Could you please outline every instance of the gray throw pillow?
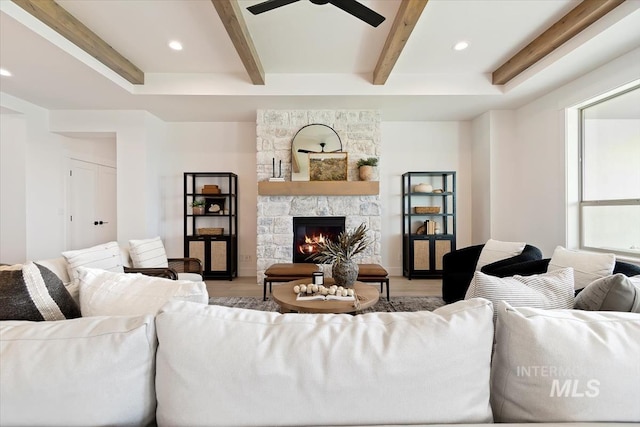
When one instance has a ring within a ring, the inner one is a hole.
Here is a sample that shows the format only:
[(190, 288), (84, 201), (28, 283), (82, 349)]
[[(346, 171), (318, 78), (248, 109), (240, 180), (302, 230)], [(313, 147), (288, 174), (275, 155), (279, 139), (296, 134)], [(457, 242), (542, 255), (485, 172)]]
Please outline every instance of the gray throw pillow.
[(23, 265), (18, 265), (0, 269), (0, 320), (50, 321), (81, 317), (79, 308), (57, 275), (45, 267), (30, 262)]
[(574, 308), (582, 310), (595, 311), (609, 311), (632, 312), (640, 313), (640, 288), (636, 285), (625, 275), (619, 273), (617, 274), (603, 277), (594, 281), (584, 288), (576, 297), (574, 304)]

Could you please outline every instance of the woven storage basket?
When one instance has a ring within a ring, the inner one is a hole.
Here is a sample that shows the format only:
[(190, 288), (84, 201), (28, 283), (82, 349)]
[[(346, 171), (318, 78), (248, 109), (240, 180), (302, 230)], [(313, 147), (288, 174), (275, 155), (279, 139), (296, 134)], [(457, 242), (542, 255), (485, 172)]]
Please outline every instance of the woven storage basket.
[(416, 214), (436, 214), (440, 212), (440, 207), (438, 206), (418, 206), (414, 208)]
[(222, 235), (224, 230), (224, 228), (199, 228), (197, 229), (198, 235)]

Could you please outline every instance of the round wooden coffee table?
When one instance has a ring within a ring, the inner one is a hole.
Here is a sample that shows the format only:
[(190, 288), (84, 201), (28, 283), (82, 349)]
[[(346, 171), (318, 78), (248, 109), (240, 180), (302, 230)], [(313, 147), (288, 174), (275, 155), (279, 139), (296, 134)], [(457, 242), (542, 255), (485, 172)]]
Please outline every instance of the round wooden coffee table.
[[(296, 285), (311, 283), (311, 278), (288, 282), (274, 286), (272, 292), (272, 296), (274, 300), (280, 307), (280, 312), (283, 313), (294, 311), (300, 313), (354, 313), (370, 307), (376, 304), (379, 299), (379, 293), (376, 286), (357, 282), (353, 285), (358, 299), (358, 308), (354, 301), (321, 300), (303, 301), (296, 300), (296, 295), (293, 291), (293, 287)], [(330, 278), (324, 278), (325, 286), (333, 285), (334, 281)]]

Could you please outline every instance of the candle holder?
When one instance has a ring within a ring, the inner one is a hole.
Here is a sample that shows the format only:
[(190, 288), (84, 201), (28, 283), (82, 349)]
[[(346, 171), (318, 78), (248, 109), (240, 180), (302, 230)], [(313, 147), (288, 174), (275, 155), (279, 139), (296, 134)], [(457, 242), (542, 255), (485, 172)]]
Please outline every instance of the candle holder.
[(324, 284), (324, 273), (322, 272), (313, 272), (312, 275), (312, 283), (315, 285), (320, 285)]
[(277, 178), (276, 175), (276, 161), (275, 156), (272, 160), (272, 177), (268, 179), (271, 182), (284, 182), (284, 178), (282, 176), (282, 160), (279, 160), (279, 172)]

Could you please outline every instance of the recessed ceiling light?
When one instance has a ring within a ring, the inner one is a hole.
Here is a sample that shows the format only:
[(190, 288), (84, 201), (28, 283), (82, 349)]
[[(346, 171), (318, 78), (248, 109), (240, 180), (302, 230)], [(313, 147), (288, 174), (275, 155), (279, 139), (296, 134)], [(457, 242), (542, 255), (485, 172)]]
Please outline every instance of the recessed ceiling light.
[(170, 42), (169, 43), (169, 47), (174, 50), (179, 51), (183, 49), (183, 48), (182, 44), (178, 41), (172, 41)]
[(460, 41), (454, 45), (453, 49), (457, 51), (461, 51), (465, 49), (469, 46), (469, 43), (465, 41)]
[(0, 68), (0, 76), (3, 76), (8, 77), (12, 76), (12, 73), (9, 71), (3, 68)]

